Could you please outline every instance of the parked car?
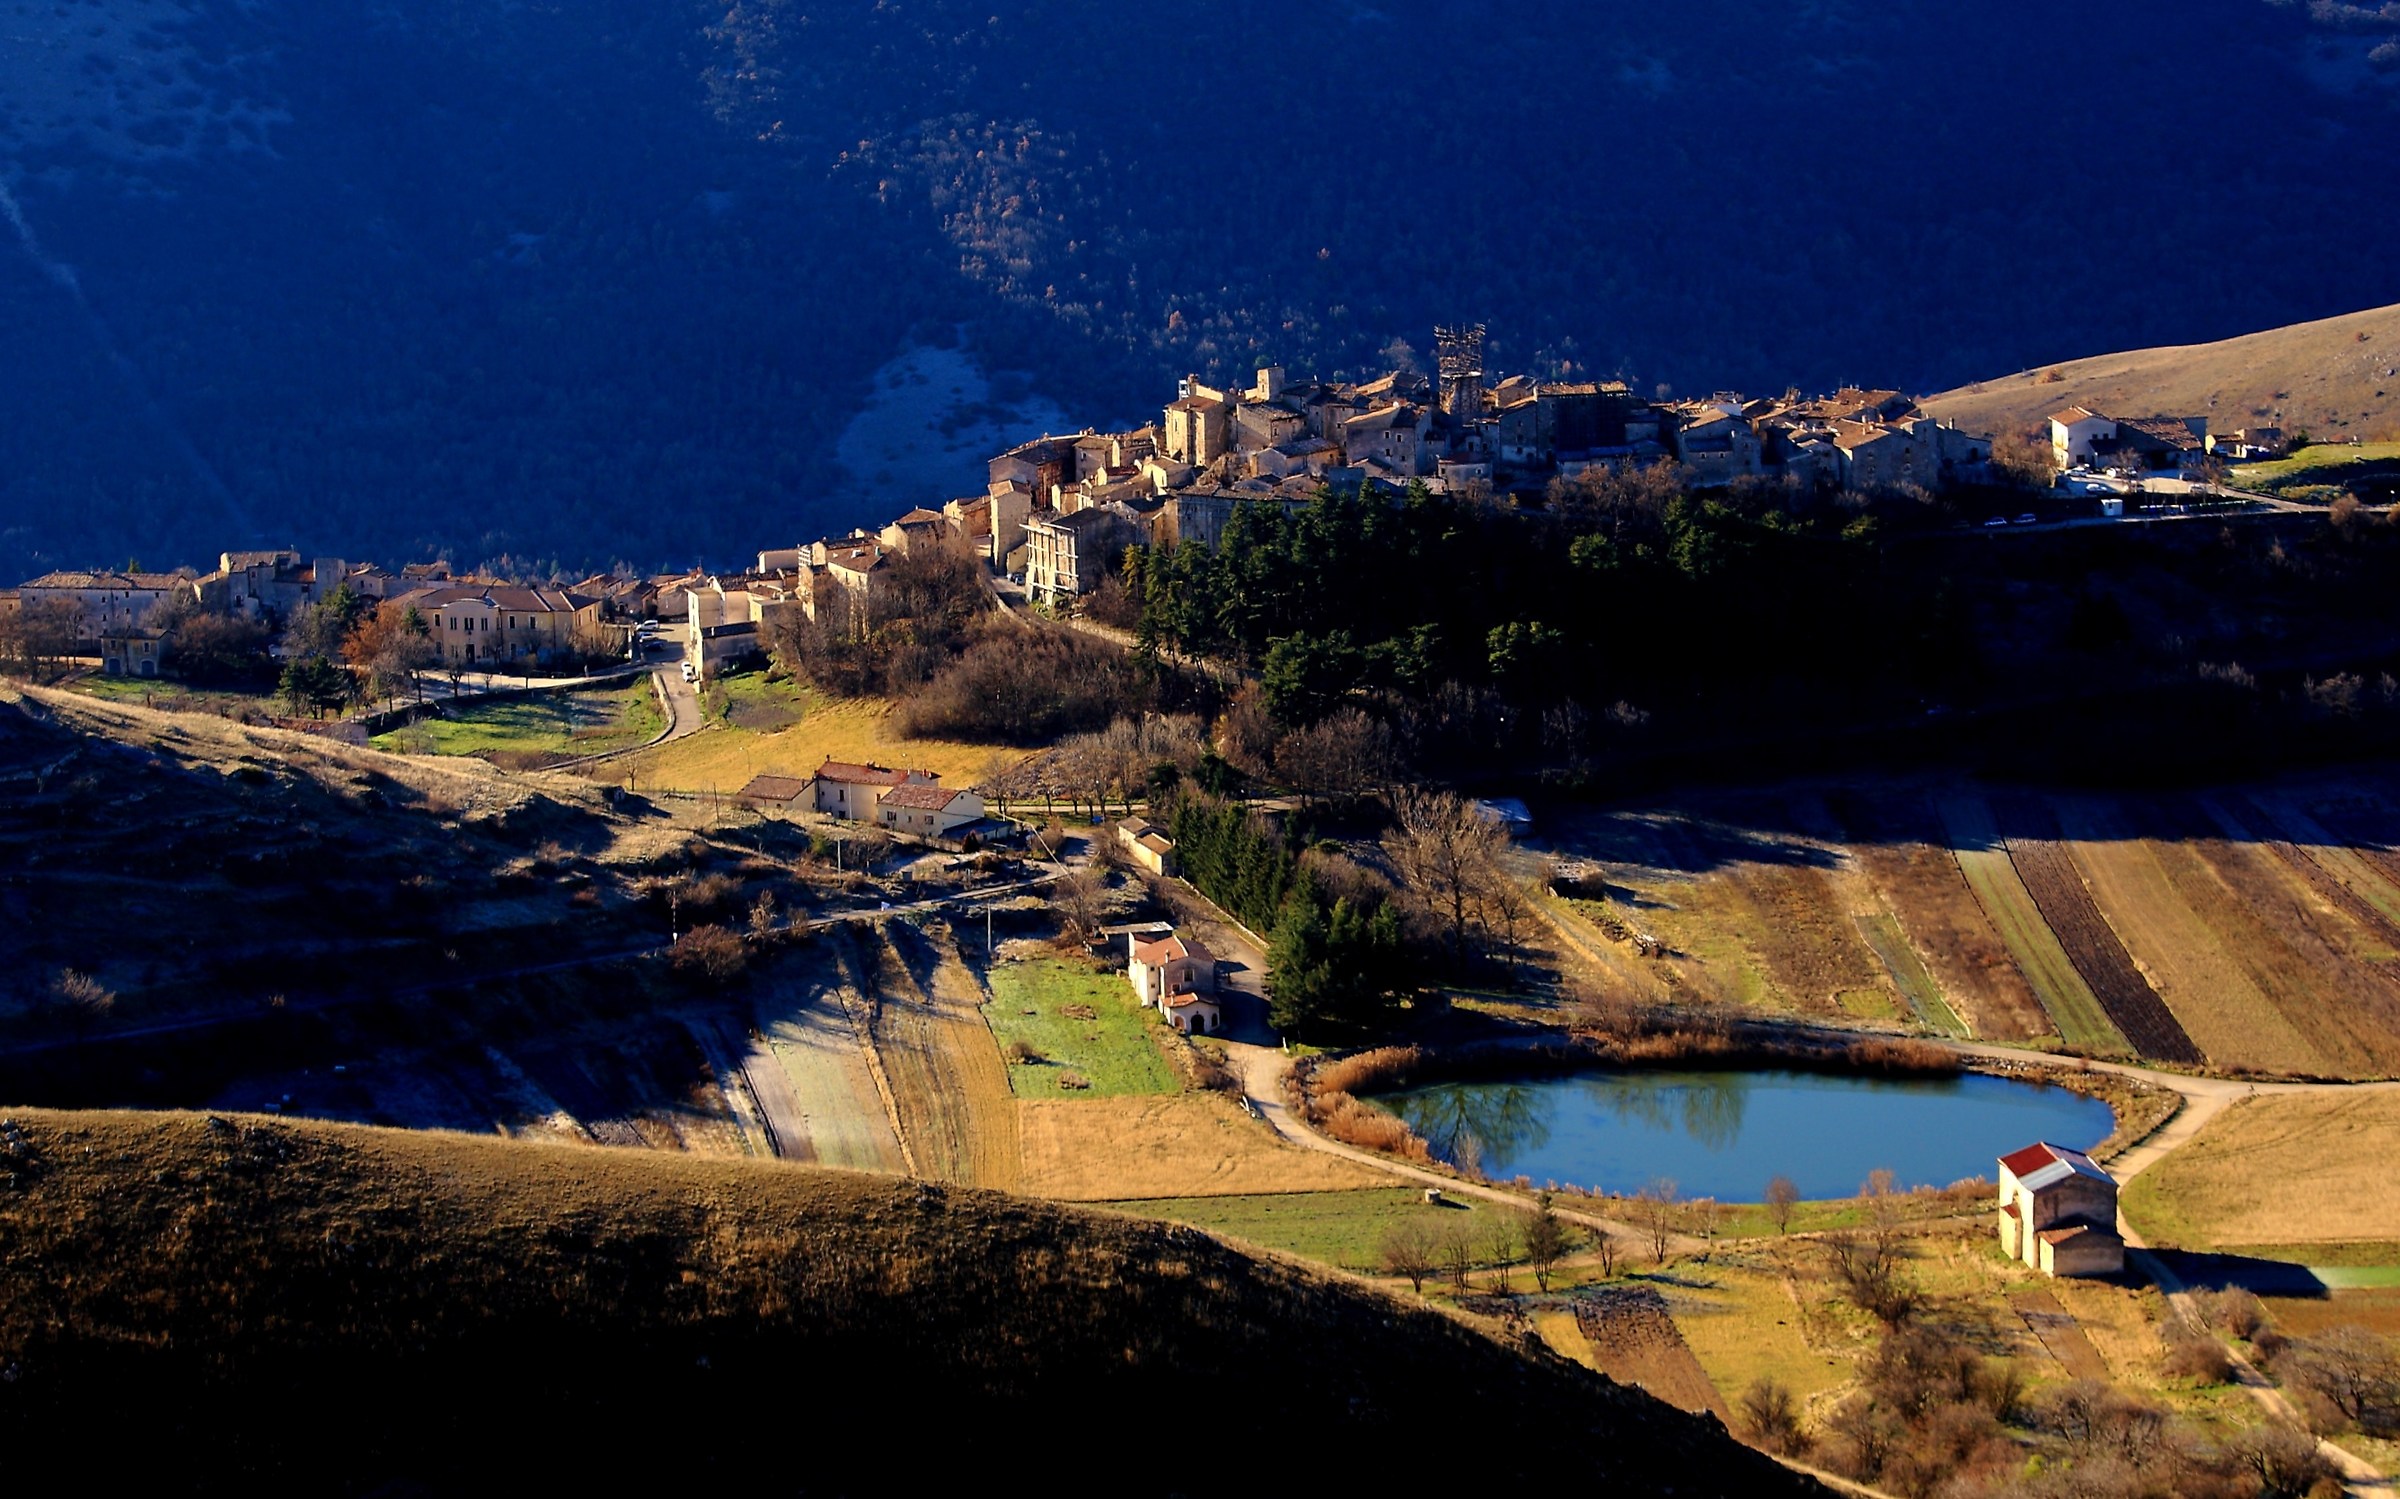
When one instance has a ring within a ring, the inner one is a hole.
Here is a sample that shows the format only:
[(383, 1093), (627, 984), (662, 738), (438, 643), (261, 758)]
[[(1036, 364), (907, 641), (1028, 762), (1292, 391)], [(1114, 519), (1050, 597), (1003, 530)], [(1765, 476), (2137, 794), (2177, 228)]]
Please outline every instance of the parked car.
[(682, 665), (682, 677), (688, 683), (699, 683), (701, 676), (700, 669), (697, 664), (687, 660)]
[(2005, 516), (1993, 516), (1984, 523), (1985, 528), (2003, 527), (2007, 526), (2008, 522)]
[(2014, 524), (2023, 525), (2031, 525), (2040, 522), (2037, 514), (2030, 512), (2019, 514)]

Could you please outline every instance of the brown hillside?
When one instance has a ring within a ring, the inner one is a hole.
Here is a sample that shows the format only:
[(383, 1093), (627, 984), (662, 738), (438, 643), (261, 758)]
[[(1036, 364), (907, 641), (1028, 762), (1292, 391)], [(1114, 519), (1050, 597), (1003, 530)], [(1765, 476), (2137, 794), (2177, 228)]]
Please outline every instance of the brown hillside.
[(660, 1485), (746, 1493), (916, 1491), (942, 1480), (1014, 1480), (1067, 1491), (1199, 1492), (1255, 1476), (1278, 1486), (1419, 1486), (1439, 1472), (1597, 1492), (1761, 1495), (1817, 1491), (1699, 1420), (1541, 1354), (1513, 1350), (1460, 1323), (1291, 1263), (1253, 1258), (1193, 1230), (1108, 1217), (983, 1192), (839, 1172), (235, 1116), (22, 1111), (0, 1123), (0, 1450), (69, 1454), (113, 1492), (169, 1481), (177, 1491), (624, 1492)]
[(2156, 348), (2073, 360), (1944, 392), (1925, 401), (1929, 413), (1979, 431), (2030, 430), (2063, 406), (2081, 405), (2113, 415), (2207, 415), (2215, 431), (2276, 424), (2324, 440), (2355, 436), (2376, 440), (2400, 432), (2400, 309), (2397, 305), (2266, 331), (2210, 344)]

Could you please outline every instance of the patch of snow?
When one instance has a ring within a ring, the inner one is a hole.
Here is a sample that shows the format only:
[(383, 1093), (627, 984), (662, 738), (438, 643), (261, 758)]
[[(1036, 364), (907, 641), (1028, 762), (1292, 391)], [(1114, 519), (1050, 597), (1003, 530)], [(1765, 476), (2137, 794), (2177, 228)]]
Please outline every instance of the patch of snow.
[(1080, 430), (1056, 403), (1035, 393), (1009, 403), (994, 402), (990, 379), (968, 348), (911, 347), (876, 372), (873, 395), (848, 424), (837, 442), (836, 457), (851, 479), (844, 499), (871, 503), (894, 515), (914, 506), (936, 508), (949, 499), (985, 493), (987, 460), (1008, 448), (1036, 436)]

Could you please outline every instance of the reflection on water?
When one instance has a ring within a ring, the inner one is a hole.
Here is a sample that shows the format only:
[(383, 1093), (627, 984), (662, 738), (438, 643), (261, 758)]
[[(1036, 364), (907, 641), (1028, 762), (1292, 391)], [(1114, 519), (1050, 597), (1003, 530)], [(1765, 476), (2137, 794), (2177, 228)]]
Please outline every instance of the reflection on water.
[(2041, 1138), (2079, 1147), (2096, 1143), (2114, 1124), (2105, 1105), (2058, 1089), (1991, 1077), (1913, 1080), (1770, 1072), (1587, 1073), (1531, 1080), (1434, 1084), (1375, 1099), (1396, 1112), (1445, 1160), (1474, 1163), (1496, 1177), (1521, 1175), (1608, 1190), (1630, 1190), (1655, 1176), (1674, 1177), (1688, 1194), (1755, 1200), (1770, 1175), (1789, 1175), (1812, 1197), (1846, 1196), (1875, 1167), (1891, 1167), (1906, 1184), (1940, 1184), (1993, 1171), (1993, 1157)]

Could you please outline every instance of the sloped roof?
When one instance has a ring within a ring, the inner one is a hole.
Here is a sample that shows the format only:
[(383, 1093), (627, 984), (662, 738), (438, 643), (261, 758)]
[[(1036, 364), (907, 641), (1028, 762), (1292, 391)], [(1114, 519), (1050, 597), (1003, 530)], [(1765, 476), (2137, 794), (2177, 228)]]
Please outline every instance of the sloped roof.
[(1173, 960), (1187, 958), (1206, 960), (1211, 959), (1211, 954), (1195, 940), (1189, 940), (1177, 934), (1171, 934), (1146, 943), (1135, 943), (1132, 948), (1133, 959), (1153, 966)]
[(2051, 414), (2050, 421), (2064, 425), (2072, 425), (2078, 422), (2090, 420), (2109, 420), (2100, 414), (2076, 405)]
[(928, 811), (945, 811), (968, 793), (931, 784), (901, 784), (886, 793), (881, 800), (885, 806)]
[(802, 778), (763, 773), (754, 777), (737, 792), (737, 797), (776, 801), (789, 801), (797, 799), (805, 793), (809, 785), (808, 781)]
[(2046, 1142), (2040, 1142), (2000, 1158), (2000, 1165), (2029, 1190), (2039, 1191), (2078, 1176), (2116, 1186), (2115, 1180), (2085, 1153)]
[(596, 601), (559, 589), (464, 583), (442, 585), (412, 590), (397, 599), (424, 609), (439, 609), (456, 603), (481, 602), (500, 609), (534, 613), (575, 613)]
[(814, 778), (838, 783), (891, 786), (895, 787), (904, 784), (908, 778), (904, 772), (873, 764), (835, 761), (829, 758), (821, 765)]

